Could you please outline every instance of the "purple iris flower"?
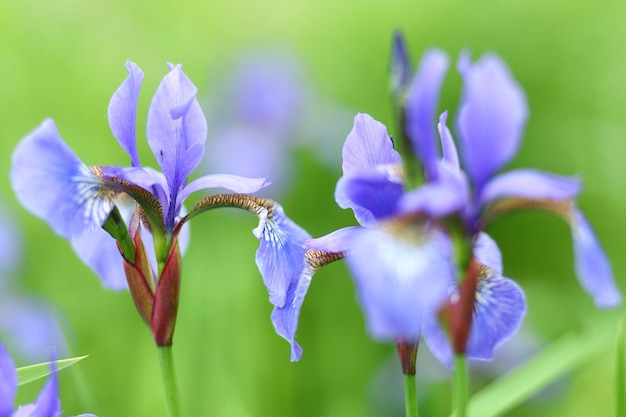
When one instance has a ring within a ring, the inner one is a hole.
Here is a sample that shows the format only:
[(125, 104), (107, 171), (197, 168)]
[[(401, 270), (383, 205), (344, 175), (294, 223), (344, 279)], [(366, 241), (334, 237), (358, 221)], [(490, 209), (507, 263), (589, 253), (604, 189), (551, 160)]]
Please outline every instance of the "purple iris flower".
[[(425, 107), (416, 104), (421, 100), (409, 94), (406, 105), (407, 117), (406, 129), (416, 149), (424, 151), (421, 155), (430, 183), (404, 195), (398, 204), (402, 213), (408, 215), (418, 212), (431, 212), (433, 197), (448, 202), (437, 215), (458, 215), (461, 219), (467, 236), (473, 240), (473, 256), (480, 268), (473, 319), (467, 347), (467, 355), (472, 358), (491, 359), (494, 348), (512, 335), (517, 329), (526, 311), (523, 292), (514, 282), (502, 276), (501, 257), (496, 245), (483, 231), (493, 218), (511, 210), (530, 208), (544, 209), (565, 218), (572, 228), (576, 272), (581, 285), (593, 298), (598, 307), (612, 307), (621, 303), (621, 295), (615, 283), (609, 262), (591, 228), (573, 201), (580, 191), (580, 180), (529, 169), (522, 169), (497, 175), (500, 169), (515, 156), (519, 147), (527, 117), (527, 105), (523, 91), (513, 78), (505, 64), (496, 55), (486, 55), (472, 65), (467, 54), (462, 54), (458, 67), (464, 79), (461, 103), (457, 114), (456, 125), (461, 151), (460, 158), (446, 124), (447, 112), (441, 115), (438, 126), (444, 159), (439, 158), (430, 116), (426, 118), (413, 115)], [(435, 354), (445, 363), (451, 362), (450, 349), (444, 347), (445, 338), (432, 319), (424, 330), (426, 339)], [(445, 70), (435, 64), (429, 69), (422, 68), (421, 73), (428, 73), (438, 81)], [(413, 85), (422, 83), (418, 78)], [(465, 170), (461, 171), (461, 161)]]
[[(196, 98), (197, 89), (182, 70), (181, 65), (169, 65), (169, 72), (163, 79), (154, 95), (148, 112), (146, 132), (148, 144), (162, 172), (141, 165), (136, 142), (136, 120), (138, 97), (144, 73), (130, 60), (126, 65), (129, 75), (113, 95), (108, 109), (109, 123), (114, 136), (130, 158), (132, 167), (86, 166), (62, 140), (52, 120), (46, 120), (20, 142), (13, 155), (11, 174), (12, 185), (19, 200), (27, 209), (48, 222), (55, 232), (68, 239), (78, 254), (100, 277), (105, 287), (122, 290), (128, 286), (141, 316), (151, 325), (155, 338), (166, 344), (170, 343), (177, 308), (180, 277), (180, 253), (185, 244), (185, 225), (188, 220), (206, 210), (227, 206), (245, 209), (259, 216), (260, 222), (254, 233), (261, 243), (256, 258), (260, 271), (273, 271), (279, 275), (265, 280), (273, 304), (281, 307), (294, 274), (299, 274), (302, 268), (304, 251), (299, 247), (309, 236), (286, 217), (278, 204), (273, 201), (247, 195), (269, 185), (265, 178), (249, 178), (226, 174), (205, 175), (188, 183), (188, 177), (202, 159), (207, 132), (206, 120)], [(212, 188), (224, 188), (236, 194), (216, 194), (201, 198), (188, 213), (182, 204), (191, 193)]]
[[(57, 372), (53, 361), (51, 365), (51, 375), (47, 382), (42, 389), (37, 399), (34, 403), (20, 406), (14, 410), (14, 401), (18, 385), (18, 377), (13, 360), (1, 343), (0, 345), (0, 417), (60, 417), (62, 413), (60, 406), (59, 393), (59, 384)], [(96, 417), (92, 414), (82, 414), (77, 417)]]
[(275, 308), (272, 316), (278, 332), (292, 344), (292, 360), (299, 360), (303, 351), (295, 340), (301, 306), (313, 274), (323, 265), (346, 256), (346, 260), (356, 282), (358, 297), (366, 317), (368, 328), (373, 337), (382, 340), (418, 340), (421, 333), (421, 319), (427, 310), (434, 310), (441, 306), (454, 279), (453, 266), (451, 262), (451, 240), (440, 225), (423, 216), (406, 216), (400, 211), (399, 202), (404, 194), (402, 158), (393, 148), (393, 143), (384, 126), (367, 115), (359, 114), (355, 118), (353, 129), (347, 137), (343, 150), (343, 176), (337, 183), (335, 198), (342, 208), (352, 208), (361, 226), (344, 228), (323, 237), (306, 242), (306, 263), (299, 281), (290, 289), (285, 307)]

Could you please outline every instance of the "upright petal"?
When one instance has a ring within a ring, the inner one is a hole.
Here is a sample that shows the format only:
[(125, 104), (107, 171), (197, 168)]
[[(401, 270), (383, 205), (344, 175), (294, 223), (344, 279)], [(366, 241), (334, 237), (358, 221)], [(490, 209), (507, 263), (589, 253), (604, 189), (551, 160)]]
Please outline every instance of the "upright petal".
[(436, 172), (434, 165), (439, 158), (435, 126), (441, 85), (448, 68), (448, 59), (445, 53), (436, 49), (426, 51), (421, 61), (418, 70), (410, 87), (406, 103), (405, 114), (406, 119), (405, 126), (406, 133), (411, 142), (413, 150), (423, 166), (429, 179), (435, 178)]
[(358, 114), (355, 118), (353, 127), (346, 140), (342, 151), (343, 161), (342, 167), (344, 176), (357, 176), (364, 171), (368, 171), (372, 168), (379, 169), (384, 171), (386, 165), (398, 165), (402, 163), (400, 155), (394, 150), (393, 143), (387, 132), (386, 127), (366, 114)]
[(2, 344), (0, 344), (0, 416), (5, 417), (11, 416), (13, 409), (13, 404), (17, 390), (18, 379), (13, 360)]
[(461, 169), (457, 149), (450, 131), (447, 126), (447, 110), (440, 115), (439, 122), (437, 125), (440, 137), (442, 149), (442, 158), (444, 163), (457, 170)]
[(447, 290), (453, 279), (453, 269), (450, 255), (451, 251), (449, 238), (437, 231), (426, 231), (418, 226), (396, 223), (383, 228), (370, 229), (364, 228), (355, 234), (349, 248), (346, 260), (356, 284), (359, 300), (365, 315), (368, 328), (373, 338), (384, 340), (395, 340), (402, 339), (417, 340), (421, 332), (421, 317), (425, 311), (438, 308), (443, 301)]
[(391, 93), (398, 105), (402, 104), (403, 97), (411, 81), (411, 71), (412, 73), (410, 58), (408, 52), (404, 35), (401, 31), (394, 32), (390, 63), (390, 87)]
[(270, 302), (277, 307), (284, 307), (289, 288), (300, 279), (305, 266), (305, 250), (303, 246), (304, 242), (311, 239), (310, 235), (286, 216), (282, 208), (277, 202), (273, 205), (264, 209), (258, 214), (260, 219), (258, 227), (253, 230), (254, 235), (259, 239), (260, 245), (256, 254), (256, 263), (262, 275), (270, 296)]
[(139, 93), (144, 76), (140, 68), (133, 62), (127, 60), (126, 65), (129, 75), (115, 92), (111, 99), (108, 109), (108, 116), (110, 127), (115, 137), (131, 159), (132, 165), (137, 168), (140, 164), (137, 150), (136, 135), (136, 117)]
[(196, 97), (197, 89), (184, 73), (180, 65), (175, 65), (163, 79), (154, 96), (148, 113), (147, 132), (148, 143), (158, 162), (167, 180), (172, 201), (186, 181), (188, 176), (202, 159), (207, 132), (206, 121)]
[(13, 188), (20, 202), (29, 210), (49, 223), (55, 232), (67, 238), (84, 235), (100, 227), (106, 219), (113, 207), (114, 192), (109, 189), (109, 185), (79, 160), (72, 150), (63, 142), (52, 120), (48, 119), (19, 143), (12, 156), (11, 180)]
[(588, 222), (577, 208), (573, 207), (572, 212), (571, 226), (574, 244), (575, 264), (576, 274), (581, 285), (588, 294), (592, 296), (597, 307), (602, 308), (614, 307), (620, 304), (622, 300), (621, 293), (615, 282), (611, 266), (595, 235)]
[[(477, 190), (480, 190), (489, 178), (514, 157), (518, 150), (527, 117), (527, 104), (523, 91), (514, 79), (503, 61), (495, 55), (485, 55), (473, 65), (460, 65), (464, 82), (461, 103), (457, 121), (460, 144), (465, 166)], [(467, 60), (467, 56), (462, 56), (460, 61)]]

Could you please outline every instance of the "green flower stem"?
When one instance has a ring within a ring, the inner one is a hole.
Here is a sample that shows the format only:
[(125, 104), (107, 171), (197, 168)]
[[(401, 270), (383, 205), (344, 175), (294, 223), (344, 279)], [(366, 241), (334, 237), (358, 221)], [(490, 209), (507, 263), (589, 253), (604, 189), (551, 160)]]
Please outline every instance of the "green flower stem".
[(404, 383), (405, 403), (406, 417), (419, 417), (416, 385), (415, 374), (404, 374)]
[(172, 346), (159, 346), (157, 347), (164, 385), (169, 417), (183, 417), (181, 401), (176, 378), (172, 349)]
[(454, 407), (456, 411), (455, 417), (466, 417), (466, 413), (469, 395), (468, 370), (466, 358), (464, 355), (459, 354), (455, 354), (454, 359)]

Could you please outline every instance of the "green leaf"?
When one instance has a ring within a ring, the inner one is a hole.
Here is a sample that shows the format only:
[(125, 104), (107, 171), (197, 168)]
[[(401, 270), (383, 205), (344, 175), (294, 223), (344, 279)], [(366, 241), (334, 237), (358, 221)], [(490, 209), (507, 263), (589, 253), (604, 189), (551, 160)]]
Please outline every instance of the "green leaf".
[[(20, 386), (29, 383), (38, 379), (43, 378), (51, 374), (50, 364), (53, 362), (46, 362), (18, 368), (16, 369), (19, 381), (18, 386)], [(65, 368), (76, 363), (81, 360), (87, 357), (89, 355), (83, 356), (59, 360), (56, 361), (57, 371)]]
[[(499, 416), (517, 406), (550, 383), (569, 371), (577, 367), (609, 345), (614, 337), (614, 332), (616, 320), (614, 314), (595, 321), (589, 327), (568, 333), (545, 348), (531, 359), (489, 385), (474, 395), (470, 401), (467, 416), (472, 417), (492, 417)], [(451, 415), (456, 417), (456, 412)]]
[(626, 415), (626, 409), (625, 370), (624, 345), (624, 335), (623, 322), (619, 321), (618, 325), (616, 341), (615, 359), (616, 369), (615, 393), (616, 397), (616, 409), (615, 416), (620, 417)]

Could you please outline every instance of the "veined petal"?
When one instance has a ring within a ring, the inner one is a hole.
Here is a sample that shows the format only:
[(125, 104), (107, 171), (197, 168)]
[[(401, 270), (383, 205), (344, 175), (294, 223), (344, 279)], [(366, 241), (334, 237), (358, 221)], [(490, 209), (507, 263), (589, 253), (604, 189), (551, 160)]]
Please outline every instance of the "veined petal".
[[(471, 359), (488, 360), (492, 359), (495, 348), (510, 338), (518, 329), (526, 312), (525, 296), (521, 288), (513, 281), (498, 274), (486, 268), (478, 283), (477, 294), (472, 323), (467, 348), (467, 357)], [(452, 367), (453, 358), (451, 346), (435, 315), (430, 315), (425, 318), (423, 330), (425, 339), (432, 353), (446, 366)]]
[(163, 79), (154, 96), (148, 113), (147, 132), (148, 143), (158, 162), (167, 180), (170, 190), (170, 195), (173, 200), (186, 181), (188, 176), (202, 159), (207, 132), (206, 120), (196, 99), (197, 89), (184, 73), (180, 65), (172, 66), (170, 71)]
[(253, 230), (254, 235), (260, 240), (260, 245), (256, 253), (256, 262), (270, 296), (270, 302), (277, 307), (284, 307), (289, 287), (299, 280), (305, 265), (305, 250), (303, 246), (304, 242), (312, 238), (307, 232), (285, 216), (283, 209), (277, 202), (268, 208), (263, 208), (259, 214), (259, 226)]
[(343, 161), (342, 167), (344, 176), (357, 176), (364, 171), (369, 171), (373, 168), (379, 168), (384, 172), (384, 165), (402, 165), (402, 160), (399, 154), (394, 150), (392, 141), (385, 126), (368, 115), (359, 113), (355, 118), (353, 127), (346, 140), (342, 151)]
[(620, 291), (615, 282), (611, 266), (595, 235), (588, 222), (579, 210), (575, 206), (572, 210), (571, 226), (574, 244), (575, 264), (576, 274), (581, 285), (588, 294), (592, 296), (597, 307), (602, 308), (614, 307), (620, 304), (622, 300)]
[(527, 117), (527, 105), (524, 93), (502, 60), (495, 55), (485, 55), (473, 65), (468, 64), (468, 56), (462, 56), (460, 60), (467, 63), (460, 66), (464, 82), (461, 103), (457, 123), (462, 154), (466, 168), (477, 190), (480, 190), (491, 176), (514, 157), (518, 150)]
[(99, 177), (78, 159), (72, 150), (63, 142), (52, 120), (47, 119), (36, 129), (25, 137), (19, 144), (13, 154), (12, 160), (11, 179), (13, 188), (20, 202), (29, 210), (49, 223), (55, 232), (67, 238), (72, 238), (87, 234), (99, 228), (106, 219), (113, 207), (115, 192), (110, 189), (112, 186)]
[(191, 193), (204, 189), (219, 188), (224, 188), (233, 192), (246, 194), (253, 193), (271, 184), (266, 178), (249, 178), (235, 175), (221, 174), (208, 175), (198, 178), (187, 185), (181, 192), (178, 198), (180, 202), (184, 201)]
[(373, 338), (384, 340), (396, 340), (400, 339), (417, 340), (421, 332), (421, 318), (424, 311), (437, 308), (443, 301), (453, 277), (450, 242), (449, 238), (440, 232), (420, 230), (418, 226), (394, 224), (385, 229), (362, 229), (351, 243), (346, 260), (356, 284), (359, 300), (365, 315), (368, 328)]
[(499, 345), (510, 338), (518, 329), (526, 313), (526, 303), (523, 291), (515, 282), (505, 277), (494, 274), (483, 278), (479, 281), (473, 322), (468, 343), (468, 357), (474, 359), (492, 360), (494, 349)]
[(520, 169), (501, 174), (491, 180), (486, 184), (481, 193), (479, 199), (479, 205), (484, 206), (501, 199), (507, 198), (529, 200), (570, 200), (579, 194), (581, 187), (580, 180), (575, 177), (566, 177), (540, 171), (528, 169)]
[(140, 163), (137, 151), (136, 136), (136, 118), (139, 93), (144, 76), (140, 68), (133, 62), (127, 60), (126, 67), (129, 73), (127, 77), (113, 95), (108, 108), (108, 118), (111, 129), (115, 137), (131, 159), (132, 165), (136, 167), (140, 166)]
[(0, 416), (11, 416), (13, 409), (13, 404), (17, 390), (18, 380), (14, 362), (10, 355), (2, 344), (0, 344)]
[(301, 359), (303, 350), (295, 340), (295, 334), (297, 330), (299, 317), (302, 305), (310, 284), (313, 272), (309, 265), (305, 264), (300, 276), (296, 281), (292, 282), (287, 291), (286, 296), (286, 301), (282, 307), (275, 306), (271, 315), (271, 319), (277, 333), (288, 341), (291, 345), (290, 360), (293, 362)]
[(374, 227), (380, 220), (395, 214), (397, 210), (397, 204), (403, 193), (403, 187), (402, 183), (392, 180), (389, 174), (370, 169), (369, 171), (362, 171), (359, 176), (344, 176), (340, 178), (337, 184), (335, 194), (335, 199), (338, 205), (342, 208), (351, 208), (354, 212), (357, 221), (362, 225), (368, 227)]
[(424, 167), (428, 178), (433, 179), (436, 175), (435, 163), (439, 158), (435, 128), (435, 121), (441, 86), (444, 77), (448, 69), (448, 59), (445, 53), (436, 49), (426, 51), (421, 61), (418, 70), (410, 87), (406, 103), (405, 114), (406, 119), (405, 128), (407, 135), (411, 141), (415, 154)]

